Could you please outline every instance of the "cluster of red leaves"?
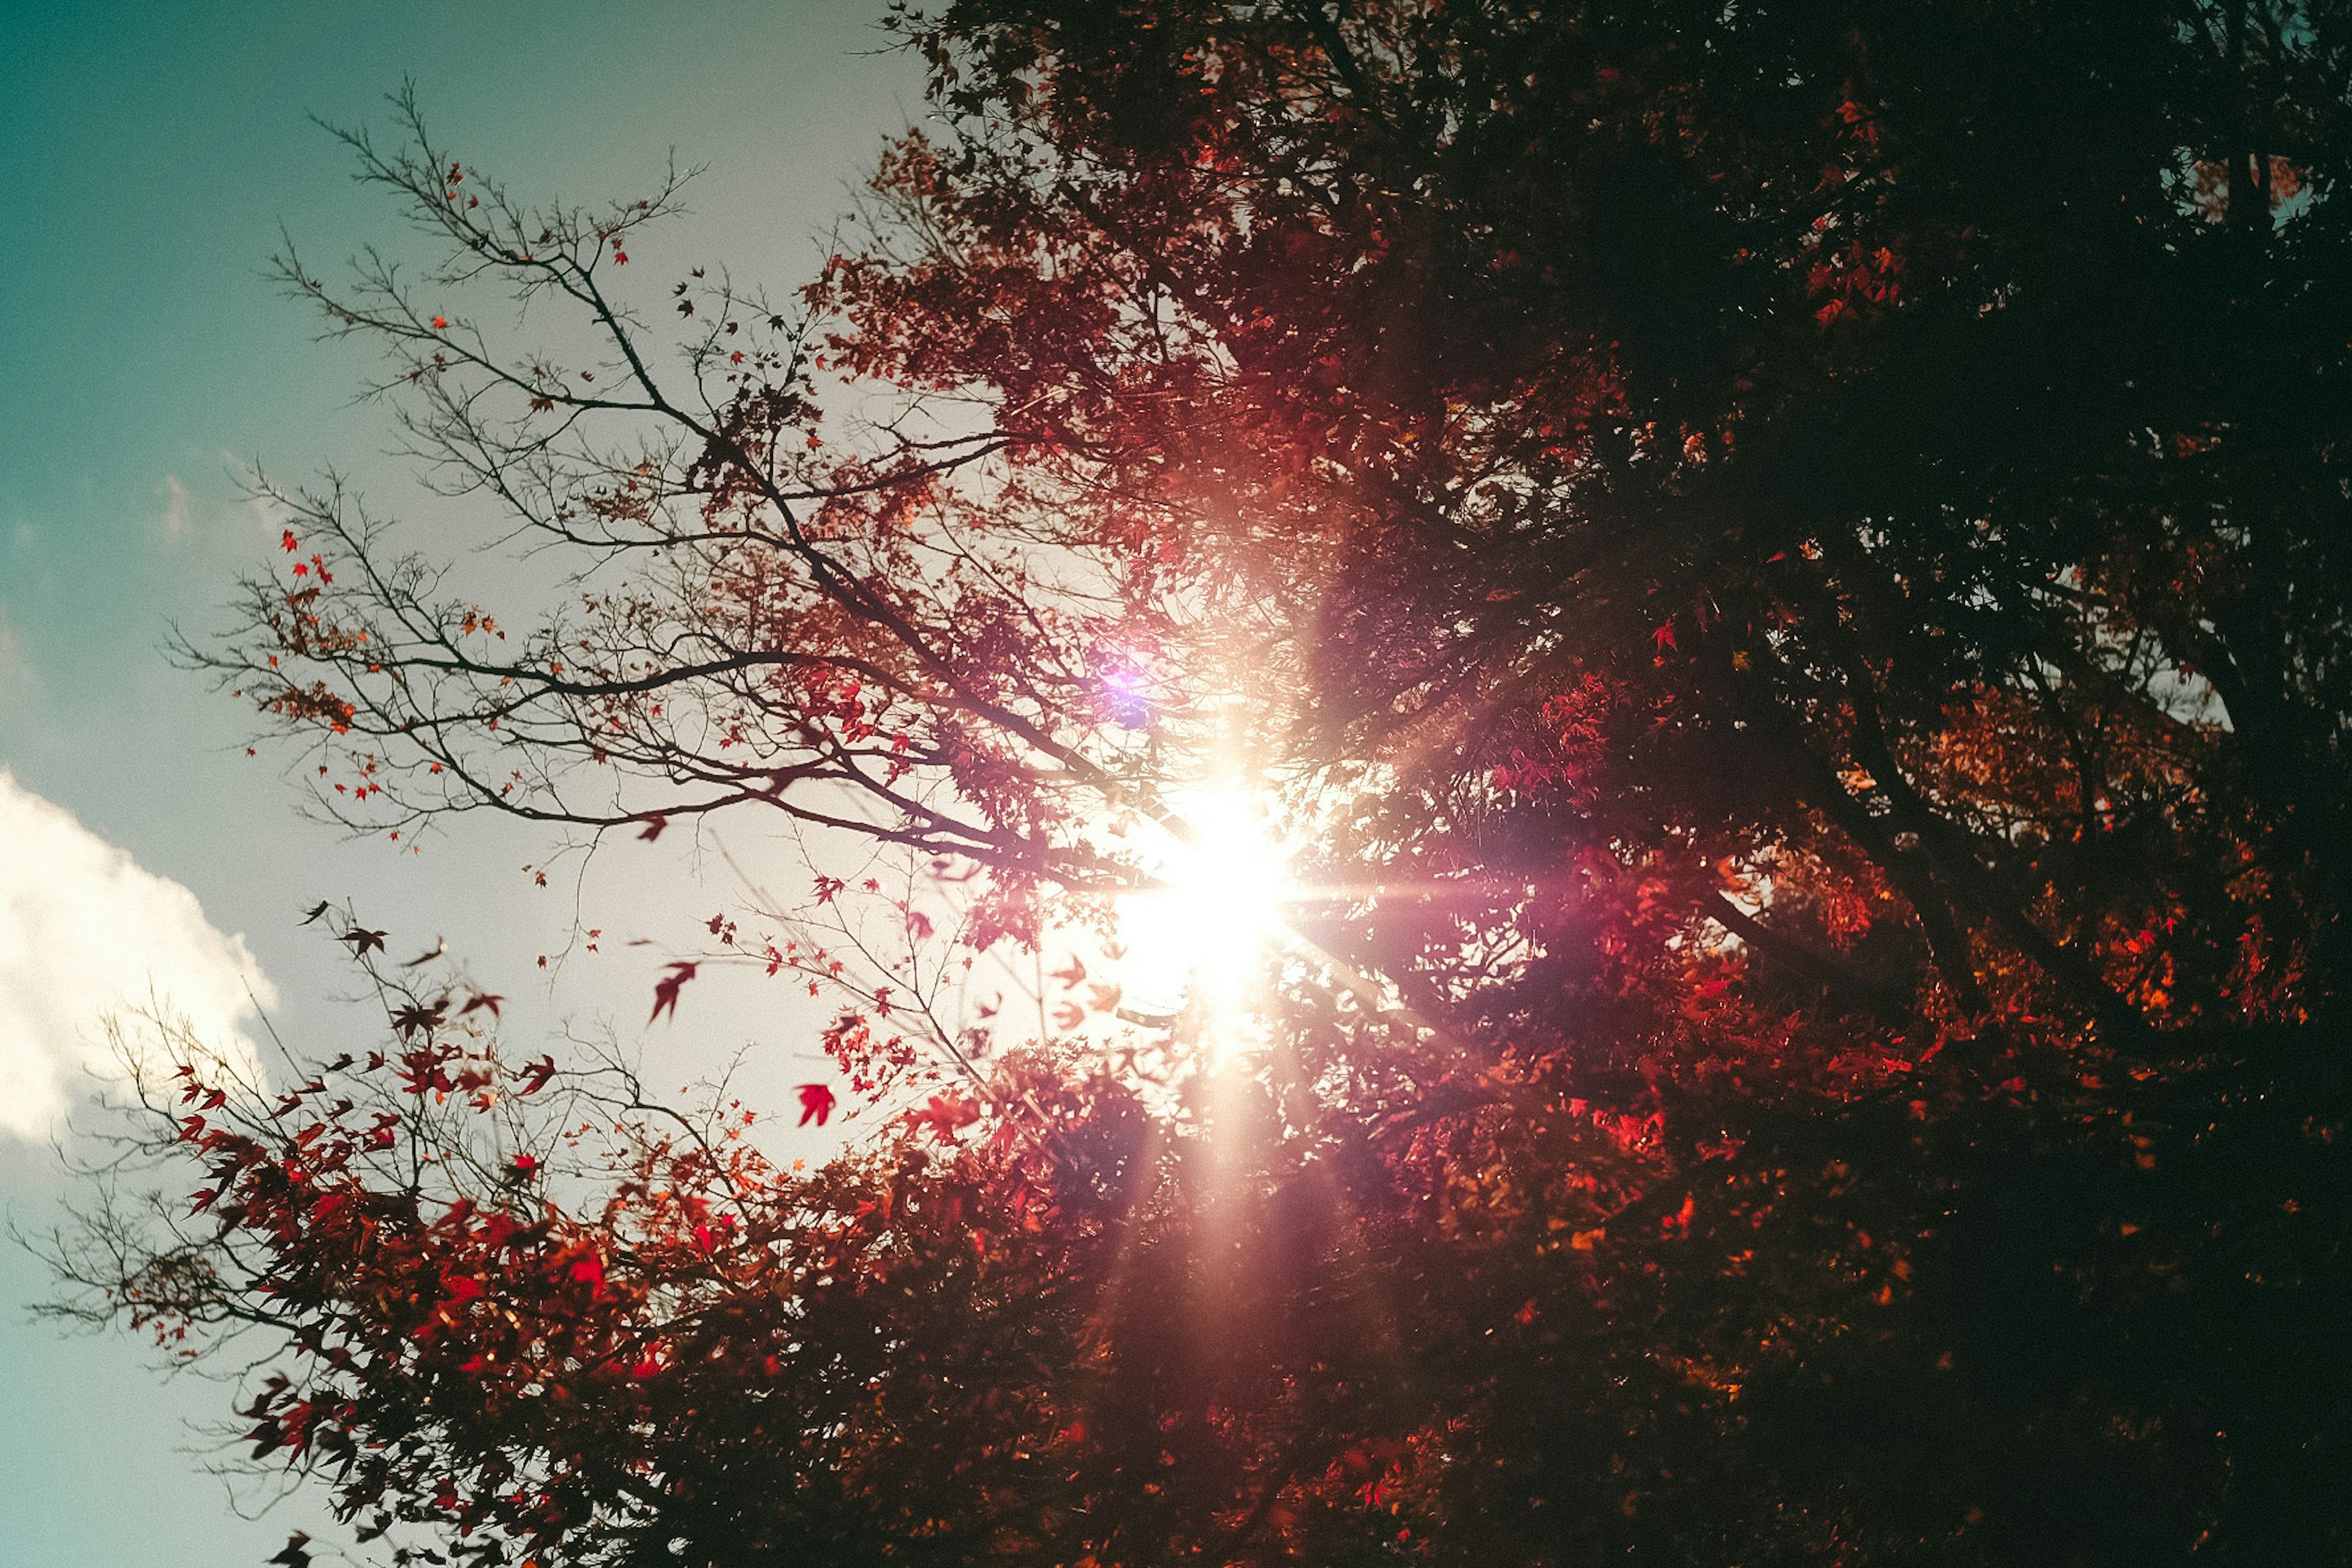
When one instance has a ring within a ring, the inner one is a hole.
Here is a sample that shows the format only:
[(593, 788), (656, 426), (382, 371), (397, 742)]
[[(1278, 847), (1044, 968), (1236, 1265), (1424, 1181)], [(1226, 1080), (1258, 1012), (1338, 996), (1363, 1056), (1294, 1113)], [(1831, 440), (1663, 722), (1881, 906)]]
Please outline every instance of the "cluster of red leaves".
[[(1031, 1062), (1008, 1065), (993, 1087), (1003, 1100), (972, 1142), (983, 1107), (959, 1095), (936, 1095), (877, 1150), (807, 1177), (772, 1168), (740, 1139), (748, 1113), (713, 1137), (662, 1135), (625, 1116), (592, 1171), (549, 1158), (597, 1131), (554, 1122), (548, 1155), (504, 1149), (514, 1103), (547, 1087), (549, 1074), (505, 1068), (491, 1052), (438, 1038), (399, 1056), (341, 1063), (260, 1111), (184, 1068), (180, 1146), (205, 1163), (210, 1184), (193, 1202), (225, 1267), (204, 1301), (124, 1287), (166, 1333), (226, 1301), (284, 1334), (285, 1368), (260, 1382), (247, 1410), (255, 1458), (277, 1455), (325, 1478), (365, 1540), (398, 1524), (436, 1526), (470, 1560), (621, 1561), (637, 1539), (667, 1542), (687, 1516), (698, 1545), (807, 1549), (885, 1536), (917, 1542), (942, 1522), (914, 1516), (951, 1502), (983, 1511), (1005, 1449), (961, 1450), (973, 1434), (939, 1403), (941, 1374), (993, 1414), (1011, 1386), (941, 1372), (992, 1310), (1017, 1318), (1059, 1280), (1076, 1279), (1132, 1197), (1145, 1133), (1133, 1096), (1106, 1080), (1071, 1080)], [(1062, 1457), (1018, 1456), (1035, 1476), (1083, 1443), (1081, 1420), (1054, 1444)], [(1035, 1416), (1039, 1394), (1002, 1411), (1010, 1431)], [(920, 1464), (945, 1466), (931, 1494), (908, 1491)], [(803, 1098), (829, 1108), (831, 1091), (810, 1085)], [(1071, 1331), (1041, 1320), (1027, 1337)]]
[(866, 1095), (899, 1077), (920, 1058), (918, 1045), (898, 1032), (877, 1037), (872, 1020), (860, 1012), (844, 1012), (821, 1033), (821, 1045), (847, 1078), (853, 1093)]
[[(653, 1352), (637, 1331), (649, 1283), (641, 1272), (607, 1270), (618, 1238), (610, 1229), (565, 1217), (534, 1189), (540, 1157), (517, 1152), (501, 1162), (508, 1191), (485, 1194), (389, 1174), (411, 1160), (457, 1160), (466, 1150), (421, 1146), (416, 1117), (401, 1104), (456, 1097), (480, 1115), (503, 1093), (530, 1096), (552, 1076), (536, 1066), (515, 1071), (442, 1041), (322, 1075), (281, 1097), (265, 1121), (235, 1114), (227, 1095), (184, 1068), (183, 1101), (202, 1108), (179, 1123), (181, 1143), (205, 1164), (209, 1185), (194, 1196), (190, 1212), (208, 1216), (222, 1238), (260, 1242), (267, 1261), (238, 1285), (250, 1311), (283, 1330), (304, 1376), (271, 1375), (247, 1407), (255, 1458), (278, 1452), (332, 1476), (346, 1518), (396, 1495), (465, 1536), (484, 1529), (533, 1540), (551, 1540), (594, 1515), (614, 1482), (580, 1458), (531, 1467), (494, 1452), (495, 1436), (529, 1423), (561, 1429), (580, 1404), (628, 1398), (626, 1382)], [(427, 1460), (415, 1445), (387, 1444), (386, 1434), (431, 1428), (454, 1441)]]

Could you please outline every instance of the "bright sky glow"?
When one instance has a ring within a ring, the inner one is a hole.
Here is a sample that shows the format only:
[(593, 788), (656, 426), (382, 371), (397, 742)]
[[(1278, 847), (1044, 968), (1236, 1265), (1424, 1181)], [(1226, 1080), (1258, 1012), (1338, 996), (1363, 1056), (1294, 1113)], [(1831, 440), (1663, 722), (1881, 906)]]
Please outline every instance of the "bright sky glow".
[(1282, 936), (1287, 854), (1269, 833), (1263, 808), (1251, 794), (1235, 784), (1187, 793), (1176, 804), (1195, 832), (1196, 843), (1177, 846), (1167, 869), (1168, 889), (1120, 901), (1120, 939), (1128, 951), (1123, 979), (1130, 1009), (1147, 1015), (1175, 1013), (1195, 995), (1221, 1015), (1241, 1009), (1262, 957)]

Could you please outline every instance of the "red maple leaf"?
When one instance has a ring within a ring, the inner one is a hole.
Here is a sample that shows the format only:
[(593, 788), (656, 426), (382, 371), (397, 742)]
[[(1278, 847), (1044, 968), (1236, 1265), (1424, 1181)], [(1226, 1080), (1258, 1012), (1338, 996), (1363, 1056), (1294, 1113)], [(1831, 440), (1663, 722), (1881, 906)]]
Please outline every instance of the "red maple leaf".
[(655, 987), (655, 1004), (648, 1019), (648, 1025), (659, 1018), (667, 1009), (674, 1019), (680, 988), (696, 975), (698, 964), (691, 962), (678, 961), (669, 963), (667, 976), (657, 982)]
[(446, 1010), (440, 1005), (412, 1005), (398, 1011), (392, 1018), (393, 1026), (404, 1039), (417, 1032), (429, 1033), (446, 1021)]
[(835, 1106), (835, 1097), (833, 1090), (825, 1084), (811, 1082), (799, 1085), (796, 1091), (803, 1110), (798, 1125), (805, 1126), (813, 1120), (821, 1127), (826, 1123)]
[(909, 1119), (914, 1124), (929, 1126), (941, 1142), (956, 1142), (956, 1131), (980, 1119), (978, 1107), (957, 1096), (933, 1095), (924, 1108), (910, 1113)]

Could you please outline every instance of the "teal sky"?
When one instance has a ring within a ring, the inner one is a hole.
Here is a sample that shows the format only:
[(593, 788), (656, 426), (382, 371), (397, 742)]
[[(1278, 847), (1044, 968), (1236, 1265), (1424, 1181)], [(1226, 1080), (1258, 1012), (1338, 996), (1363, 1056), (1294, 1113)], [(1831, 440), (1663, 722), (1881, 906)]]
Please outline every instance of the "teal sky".
[[(336, 966), (291, 913), (318, 896), (356, 896), (397, 941), (445, 935), (486, 974), (518, 982), (568, 914), (518, 874), (539, 848), (509, 825), (469, 828), (412, 860), (295, 821), (293, 794), (269, 759), (245, 758), (246, 715), (160, 656), (167, 626), (213, 623), (236, 570), (257, 560), (271, 535), (237, 492), (236, 468), (257, 459), (289, 476), (334, 464), (389, 510), (424, 508), (386, 447), (382, 412), (351, 405), (358, 353), (313, 342), (316, 323), (262, 277), (282, 225), (318, 263), (399, 231), (390, 208), (352, 183), (342, 152), (309, 120), (383, 123), (383, 95), (412, 77), (440, 140), (517, 189), (589, 199), (635, 189), (670, 153), (710, 168), (666, 247), (786, 290), (809, 274), (815, 246), (885, 135), (919, 114), (919, 71), (874, 31), (867, 0), (769, 0), (768, 4), (26, 4), (0, 0), (0, 766), (154, 871), (194, 890), (213, 926), (244, 934), (284, 1001), (276, 1022), (307, 1041), (339, 1028)], [(0, 1256), (0, 1562), (40, 1568), (243, 1568), (275, 1552), (307, 1510), (243, 1520), (195, 1455), (185, 1421), (226, 1409), (217, 1386), (158, 1379), (134, 1342), (66, 1339), (25, 1314), (45, 1284), (37, 1264), (10, 1246)], [(734, 1045), (800, 1033), (754, 998), (713, 990), (698, 1026), (647, 1042), (648, 1060), (687, 1077)], [(624, 893), (649, 927), (716, 906), (649, 849), (599, 866), (588, 895)], [(49, 1152), (0, 1135), (0, 1202), (20, 1227), (46, 1227), (66, 1186)], [(653, 957), (567, 975), (563, 994), (538, 997), (541, 1021), (611, 1007), (634, 1027)]]

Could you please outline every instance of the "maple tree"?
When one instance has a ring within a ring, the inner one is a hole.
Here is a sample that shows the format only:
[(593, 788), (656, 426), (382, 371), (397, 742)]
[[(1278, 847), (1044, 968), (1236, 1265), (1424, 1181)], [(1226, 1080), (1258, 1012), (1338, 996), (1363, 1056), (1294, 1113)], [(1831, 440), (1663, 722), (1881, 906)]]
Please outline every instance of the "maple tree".
[[(823, 275), (782, 304), (693, 266), (648, 285), (680, 187), (600, 210), (531, 209), (429, 140), (352, 148), (447, 254), (423, 274), (373, 263), (346, 290), (288, 258), (288, 281), (392, 359), (383, 387), (436, 472), (568, 564), (518, 610), (487, 607), (341, 493), (287, 491), (286, 566), (250, 584), (243, 637), (187, 651), (311, 746), (321, 804), (395, 838), (468, 809), (649, 838), (721, 812), (875, 842), (913, 868), (905, 888), (822, 876), (809, 906), (719, 916), (653, 998), (673, 1018), (699, 963), (748, 962), (845, 998), (822, 1043), (882, 1127), (816, 1173), (772, 1165), (740, 1104), (658, 1104), (619, 1062), (508, 1061), (488, 1007), (370, 961), (386, 934), (349, 922), (395, 1041), (268, 1097), (198, 1063), (152, 1091), (162, 1151), (208, 1173), (163, 1242), (103, 1214), (70, 1272), (175, 1345), (240, 1325), (277, 1336), (283, 1369), (250, 1393), (254, 1450), (320, 1471), (361, 1533), (476, 1562), (1954, 1562), (2344, 1561), (2352, 1551), (2346, 1289), (2347, 493), (2346, 18), (2333, 5), (1594, 5), (962, 0), (892, 22), (930, 66), (935, 121), (894, 144)], [(1287, 841), (1284, 925), (1236, 1026), (1207, 998), (1119, 1037), (1080, 963), (1035, 1027), (943, 1011), (956, 955), (1116, 937), (1118, 908), (1203, 842), (1185, 806), (1210, 783), (1255, 795)], [(493, 341), (482, 289), (519, 295), (544, 347)]]

